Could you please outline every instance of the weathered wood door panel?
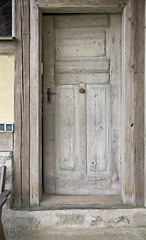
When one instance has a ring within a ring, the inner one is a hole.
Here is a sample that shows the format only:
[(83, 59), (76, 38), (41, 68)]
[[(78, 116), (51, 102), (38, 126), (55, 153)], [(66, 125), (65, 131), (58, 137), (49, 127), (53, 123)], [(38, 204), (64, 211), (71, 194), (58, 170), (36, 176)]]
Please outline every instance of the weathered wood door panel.
[[(43, 89), (43, 171), (44, 191), (50, 194), (81, 195), (120, 194), (121, 190), (121, 14), (67, 14), (65, 15), (48, 15), (43, 17), (43, 50), (44, 66)], [(50, 101), (48, 101), (47, 90), (50, 87)]]

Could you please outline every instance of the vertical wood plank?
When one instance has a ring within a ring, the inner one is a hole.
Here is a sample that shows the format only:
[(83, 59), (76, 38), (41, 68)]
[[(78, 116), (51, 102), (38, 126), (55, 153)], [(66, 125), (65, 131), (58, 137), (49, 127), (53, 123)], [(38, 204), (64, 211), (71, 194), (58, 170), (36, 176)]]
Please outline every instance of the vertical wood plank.
[(123, 56), (123, 70), (122, 68), (123, 84), (122, 91), (123, 97), (122, 112), (123, 110), (122, 127), (125, 130), (122, 132), (123, 142), (123, 194), (124, 204), (134, 204), (134, 197), (135, 193), (134, 186), (134, 154), (135, 156), (134, 149), (134, 132), (135, 128), (134, 107), (134, 75), (135, 67), (134, 48), (135, 34), (134, 9), (133, 0), (129, 0), (129, 2), (123, 13), (123, 50), (122, 48)]
[(43, 16), (43, 62), (44, 66), (43, 85), (43, 183), (44, 191), (46, 192), (50, 191), (50, 194), (55, 194), (55, 178), (56, 164), (54, 160), (55, 158), (55, 131), (54, 127), (55, 117), (55, 100), (56, 96), (51, 94), (51, 98), (50, 103), (48, 103), (47, 88), (50, 88), (51, 92), (55, 92), (56, 91), (54, 83), (54, 71), (55, 57), (54, 24), (54, 16), (50, 15), (51, 16)]
[(145, 118), (144, 116), (145, 120), (145, 125), (144, 123), (145, 127), (144, 131), (145, 135), (145, 142), (144, 140), (145, 144), (145, 162), (144, 164), (145, 168), (144, 166), (145, 177), (144, 175), (145, 179), (144, 194), (144, 205), (146, 208), (146, 0), (145, 2), (145, 30), (144, 28), (145, 34), (145, 88), (144, 86), (145, 92), (145, 102), (144, 106), (145, 112)]
[(125, 86), (124, 93), (125, 97), (124, 102), (125, 124), (125, 150), (124, 173), (124, 185), (125, 203), (131, 203), (137, 205), (143, 205), (144, 201), (144, 29), (144, 1), (130, 0), (128, 5), (125, 10), (124, 15), (124, 27), (125, 37), (124, 42), (124, 70)]
[(29, 77), (30, 73), (29, 65), (30, 61), (30, 41), (29, 26), (30, 22), (29, 13), (29, 1), (22, 1), (21, 9), (23, 22), (22, 31), (23, 36), (22, 37), (22, 52), (23, 56), (22, 60), (23, 76), (23, 82), (22, 95), (23, 95), (22, 102), (22, 114), (23, 112), (22, 121), (22, 205), (23, 207), (28, 206), (29, 206), (29, 186), (30, 178), (29, 159), (29, 151), (30, 153), (29, 138), (30, 126), (29, 122), (30, 116), (29, 117), (30, 111), (30, 91), (29, 87), (30, 85), (30, 81)]
[(144, 44), (144, 32), (145, 10), (145, 1), (143, 0), (135, 0), (134, 3), (136, 9), (135, 14), (136, 12), (135, 21), (136, 27), (135, 48), (136, 65), (135, 78), (135, 132), (135, 204), (138, 205), (142, 205), (143, 207), (144, 201), (144, 49), (145, 51)]
[[(78, 104), (77, 108), (78, 112), (76, 121), (76, 125), (78, 128), (78, 134), (76, 133), (78, 143), (76, 145), (78, 149), (77, 151), (79, 164), (79, 168), (78, 170), (82, 176), (85, 176), (87, 172), (87, 161), (86, 163), (87, 155), (87, 124), (86, 107), (86, 85), (82, 83), (83, 84), (79, 84), (77, 92), (78, 98)], [(80, 93), (79, 90), (83, 88), (85, 91), (85, 93)]]
[(38, 205), (40, 200), (40, 162), (41, 161), (40, 156), (40, 148), (41, 150), (40, 141), (41, 143), (40, 138), (41, 138), (39, 128), (40, 130), (41, 125), (40, 120), (40, 110), (41, 106), (40, 97), (40, 85), (41, 83), (39, 79), (40, 79), (40, 72), (39, 65), (40, 67), (39, 39), (39, 10), (34, 0), (33, 0), (31, 1), (30, 2), (30, 23), (31, 21), (30, 28), (30, 80), (31, 78), (30, 85), (30, 127), (31, 125), (30, 132), (30, 205)]
[(87, 85), (87, 174), (91, 174), (95, 173), (97, 176), (97, 173), (109, 170), (107, 166), (109, 161), (109, 154), (107, 154), (108, 150), (108, 137), (107, 133), (108, 123), (108, 92), (106, 86), (92, 85)]
[(110, 107), (109, 105), (110, 116), (109, 143), (110, 141), (109, 152), (111, 157), (110, 162), (110, 167), (112, 178), (112, 183), (119, 182), (121, 186), (121, 123), (122, 125), (121, 118), (121, 110), (122, 106), (121, 101), (122, 101), (121, 90), (121, 59), (122, 61), (121, 54), (121, 28), (118, 26), (121, 26), (121, 15), (119, 14), (110, 14), (110, 24), (109, 33), (107, 34), (109, 37), (109, 41), (110, 45), (108, 46), (107, 47), (107, 53), (109, 50), (110, 62)]
[[(88, 9), (89, 7), (89, 13), (94, 11), (93, 10), (95, 9), (95, 12), (103, 13), (104, 12), (122, 12), (123, 9), (126, 5), (128, 1), (129, 0), (125, 0), (123, 3), (123, 0), (109, 0), (111, 1), (103, 0), (73, 0), (75, 1), (69, 0), (55, 0), (57, 1), (51, 0), (48, 1), (44, 0), (36, 0), (37, 5), (39, 5), (39, 7), (48, 8), (56, 8), (57, 11), (59, 7), (60, 12), (63, 8), (63, 10), (67, 8), (67, 6), (70, 10), (70, 12), (74, 12), (77, 13), (79, 8), (81, 13)], [(75, 9), (76, 8), (78, 9)]]
[(30, 102), (29, 95), (29, 39), (30, 41), (29, 34), (29, 0), (25, 1), (16, 1), (15, 17), (16, 27), (16, 37), (17, 39), (15, 57), (15, 101), (15, 107), (14, 112), (15, 118), (14, 149), (14, 203), (16, 207), (25, 206), (29, 206), (29, 100)]
[(76, 160), (75, 141), (75, 115), (76, 111), (75, 107), (76, 99), (76, 87), (71, 85), (61, 85), (57, 87), (56, 96), (56, 102), (55, 127), (55, 131), (56, 137), (55, 141), (56, 147), (56, 161), (57, 173), (59, 176), (62, 171), (64, 176), (65, 175), (70, 176), (75, 170), (77, 166)]

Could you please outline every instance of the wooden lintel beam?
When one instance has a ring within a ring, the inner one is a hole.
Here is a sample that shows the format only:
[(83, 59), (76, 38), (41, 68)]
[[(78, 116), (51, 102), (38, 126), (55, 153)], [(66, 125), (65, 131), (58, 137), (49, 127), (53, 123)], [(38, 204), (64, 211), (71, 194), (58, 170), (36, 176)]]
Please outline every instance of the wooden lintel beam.
[(83, 8), (91, 10), (94, 9), (94, 11), (100, 12), (104, 11), (105, 12), (122, 12), (122, 11), (127, 4), (128, 2), (128, 0), (109, 0), (111, 1), (103, 0), (86, 0), (88, 1), (80, 0), (73, 0), (75, 1), (69, 0), (62, 0), (64, 1), (59, 0), (55, 1), (51, 0), (36, 0), (36, 4), (37, 4), (39, 8), (43, 8), (45, 11), (45, 9), (52, 10), (52, 11), (58, 8), (61, 8), (60, 11), (63, 10), (67, 10), (67, 9), (71, 11), (72, 8), (72, 11), (77, 10), (82, 8), (83, 11)]

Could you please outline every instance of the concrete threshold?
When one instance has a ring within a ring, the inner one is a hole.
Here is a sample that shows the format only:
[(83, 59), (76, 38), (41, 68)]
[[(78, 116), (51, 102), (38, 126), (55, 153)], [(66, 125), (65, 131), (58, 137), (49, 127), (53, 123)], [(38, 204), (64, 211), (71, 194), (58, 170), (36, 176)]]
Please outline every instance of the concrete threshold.
[(137, 240), (146, 239), (146, 209), (142, 208), (128, 209), (89, 209), (51, 210), (36, 211), (24, 210), (13, 210), (4, 208), (2, 217), (6, 239), (7, 240), (20, 239), (18, 240), (25, 239), (38, 240), (42, 239), (59, 240), (65, 240), (69, 237), (71, 239), (77, 239), (81, 240), (92, 239), (100, 240), (104, 239), (106, 240), (110, 239), (115, 240), (117, 239), (122, 240)]

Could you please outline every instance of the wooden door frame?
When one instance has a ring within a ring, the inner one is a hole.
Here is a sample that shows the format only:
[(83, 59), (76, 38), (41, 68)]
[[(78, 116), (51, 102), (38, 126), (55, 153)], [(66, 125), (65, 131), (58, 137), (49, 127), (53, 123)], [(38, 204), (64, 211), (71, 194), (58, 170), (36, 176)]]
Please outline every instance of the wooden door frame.
[[(140, 205), (144, 205), (144, 172), (143, 168), (144, 164), (144, 4), (142, 0), (110, 0), (107, 4), (107, 0), (92, 0), (88, 1), (84, 0), (77, 0), (73, 1), (69, 0), (60, 1), (46, 0), (27, 0), (30, 5), (24, 7), (30, 7), (29, 16), (30, 26), (29, 31), (30, 46), (29, 59), (30, 65), (27, 64), (27, 67), (22, 68), (23, 73), (25, 70), (24, 81), (28, 71), (30, 73), (28, 77), (29, 82), (23, 83), (21, 75), (17, 73), (17, 68), (20, 64), (20, 58), (19, 54), (20, 46), (16, 44), (16, 51), (15, 96), (15, 123), (14, 148), (14, 201), (16, 207), (40, 205), (42, 190), (42, 118), (41, 109), (42, 101), (41, 97), (42, 91), (41, 81), (42, 43), (41, 35), (42, 29), (42, 13), (87, 13), (122, 13), (122, 81), (123, 85), (122, 90), (123, 97), (122, 108), (123, 135), (122, 136), (123, 141), (122, 148), (122, 168), (123, 176), (122, 195), (124, 204)], [(24, 84), (27, 89), (23, 92), (23, 96), (18, 92)], [(25, 184), (23, 169), (27, 172), (27, 184)], [(26, 131), (27, 121), (29, 126), (27, 131), (28, 137), (22, 132)], [(21, 7), (18, 0), (18, 6), (16, 6), (16, 13)], [(23, 62), (27, 60), (28, 56), (24, 55)], [(25, 148), (21, 145), (29, 141)], [(24, 117), (24, 121), (20, 121), (20, 117)], [(29, 92), (28, 102), (23, 101), (28, 97)], [(23, 112), (24, 107), (27, 107), (26, 112)], [(16, 23), (18, 24), (19, 19), (17, 16)], [(25, 155), (28, 150), (27, 160)], [(21, 77), (21, 83), (18, 83)], [(17, 37), (17, 29), (16, 31), (16, 39)]]

